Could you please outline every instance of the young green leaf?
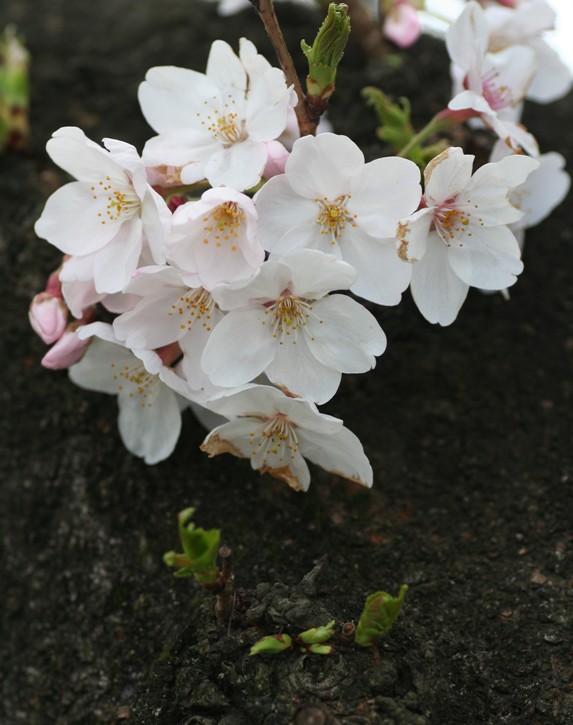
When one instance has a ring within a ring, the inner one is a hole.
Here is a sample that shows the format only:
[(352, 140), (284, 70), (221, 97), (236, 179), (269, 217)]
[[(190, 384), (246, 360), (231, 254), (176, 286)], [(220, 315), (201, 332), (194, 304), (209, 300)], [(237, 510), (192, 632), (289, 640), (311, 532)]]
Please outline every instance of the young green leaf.
[(367, 597), (364, 608), (357, 626), (355, 637), (355, 643), (363, 647), (372, 645), (389, 631), (401, 610), (408, 587), (402, 584), (398, 597), (394, 597), (383, 591), (376, 592)]

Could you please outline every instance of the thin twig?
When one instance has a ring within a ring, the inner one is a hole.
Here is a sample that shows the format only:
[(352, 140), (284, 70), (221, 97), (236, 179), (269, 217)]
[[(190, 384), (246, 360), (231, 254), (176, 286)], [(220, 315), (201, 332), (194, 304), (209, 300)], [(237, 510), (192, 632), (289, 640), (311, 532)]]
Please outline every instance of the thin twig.
[(316, 123), (312, 120), (305, 103), (306, 97), (292, 59), (285, 42), (274, 8), (273, 0), (249, 0), (259, 15), (275, 51), (280, 65), (285, 75), (287, 85), (293, 86), (298, 98), (298, 102), (295, 111), (301, 136), (314, 134), (316, 130)]

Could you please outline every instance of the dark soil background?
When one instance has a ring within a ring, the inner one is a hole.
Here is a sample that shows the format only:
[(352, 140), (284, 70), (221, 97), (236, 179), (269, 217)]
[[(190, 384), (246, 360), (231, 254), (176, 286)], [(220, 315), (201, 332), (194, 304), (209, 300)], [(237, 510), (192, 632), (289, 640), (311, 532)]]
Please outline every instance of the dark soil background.
[[(205, 433), (190, 416), (173, 457), (150, 468), (124, 451), (117, 434), (115, 399), (74, 388), (63, 373), (50, 373), (38, 365), (45, 348), (26, 323), (28, 302), (58, 263), (58, 252), (34, 236), (33, 225), (48, 194), (66, 179), (44, 154), (45, 140), (61, 125), (80, 125), (94, 141), (110, 135), (141, 147), (152, 133), (139, 113), (135, 92), (148, 67), (166, 63), (203, 70), (211, 42), (219, 36), (235, 45), (244, 34), (272, 59), (270, 48), (252, 11), (224, 22), (197, 0), (80, 3), (69, 0), (1, 0), (0, 25), (16, 22), (32, 53), (32, 137), (29, 153), (0, 156), (1, 391), (0, 454), (1, 556), (0, 723), (7, 724), (145, 723), (211, 725), (343, 723), (349, 725), (566, 725), (573, 722), (572, 626), (573, 622), (573, 251), (571, 199), (527, 236), (525, 273), (511, 292), (511, 302), (472, 291), (455, 325), (442, 329), (426, 324), (408, 297), (398, 308), (377, 310), (390, 344), (373, 373), (346, 377), (337, 397), (324, 410), (340, 417), (361, 438), (375, 470), (375, 487), (368, 492), (315, 469), (310, 493), (299, 495), (272, 479), (257, 477), (246, 462), (226, 456), (210, 461), (197, 449)], [(337, 131), (350, 135), (375, 155), (375, 121), (358, 97), (361, 86), (377, 83), (393, 94), (411, 96), (417, 122), (425, 121), (449, 99), (446, 56), (441, 43), (427, 39), (403, 54), (403, 63), (393, 76), (387, 64), (367, 65), (357, 45), (349, 47), (330, 114)], [(248, 658), (249, 645), (265, 634), (357, 619), (366, 594), (381, 588), (396, 594), (401, 583), (411, 586), (400, 619), (375, 654), (338, 641), (336, 655), (321, 658), (292, 653), (270, 658)], [(230, 628), (215, 625), (212, 597), (187, 580), (175, 580), (162, 562), (162, 553), (178, 545), (175, 520), (178, 510), (193, 505), (199, 525), (220, 528), (233, 551), (238, 598)], [(527, 110), (526, 121), (543, 148), (571, 156), (573, 149), (573, 98)], [(319, 19), (307, 9), (280, 7), (290, 48), (312, 38)], [(319, 561), (321, 569), (299, 584)]]

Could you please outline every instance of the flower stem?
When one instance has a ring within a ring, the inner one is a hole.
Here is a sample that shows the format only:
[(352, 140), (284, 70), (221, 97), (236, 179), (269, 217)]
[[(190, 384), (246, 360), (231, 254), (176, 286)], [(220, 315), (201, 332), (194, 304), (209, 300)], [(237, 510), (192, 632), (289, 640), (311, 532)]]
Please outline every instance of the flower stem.
[(291, 56), (286, 45), (274, 8), (273, 0), (249, 0), (259, 15), (276, 53), (280, 65), (285, 75), (287, 85), (293, 86), (298, 98), (298, 102), (295, 109), (301, 136), (315, 134), (316, 124), (312, 119), (306, 106), (304, 93)]
[(399, 152), (398, 156), (403, 157), (407, 157), (412, 150), (423, 143), (428, 138), (436, 133), (448, 130), (454, 126), (478, 115), (473, 109), (465, 109), (457, 112), (447, 108), (438, 113), (416, 134), (411, 139)]

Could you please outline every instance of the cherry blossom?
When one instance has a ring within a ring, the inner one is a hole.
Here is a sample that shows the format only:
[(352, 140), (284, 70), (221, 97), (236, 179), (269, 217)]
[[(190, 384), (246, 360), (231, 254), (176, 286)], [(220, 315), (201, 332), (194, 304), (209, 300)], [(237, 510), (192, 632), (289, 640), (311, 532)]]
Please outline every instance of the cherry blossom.
[(348, 264), (316, 250), (300, 250), (264, 264), (252, 280), (230, 284), (213, 290), (213, 295), (222, 309), (230, 311), (215, 327), (206, 345), (201, 364), (213, 383), (228, 387), (238, 386), (248, 382), (264, 371), (271, 381), (293, 393), (321, 403), (330, 399), (338, 389), (342, 373), (358, 373), (367, 371), (375, 365), (375, 355), (381, 354), (386, 346), (386, 338), (373, 315), (349, 296), (327, 293), (334, 289), (348, 289), (355, 277), (355, 270)]
[(417, 10), (424, 3), (417, 0), (386, 0), (383, 4), (388, 7), (385, 11), (383, 29), (384, 35), (398, 46), (403, 48), (411, 46), (420, 37), (421, 31), (421, 26)]
[(286, 86), (283, 71), (273, 67), (259, 54), (251, 41), (241, 38), (238, 58), (226, 42), (218, 40), (212, 44), (205, 74), (177, 67), (156, 67), (149, 70), (139, 90), (140, 105), (147, 121), (159, 135), (149, 140), (144, 148), (143, 157), (148, 167), (165, 166), (178, 168), (181, 183), (192, 184), (206, 178), (212, 186), (227, 185), (240, 191), (255, 186), (260, 180), (268, 158), (267, 142), (277, 139), (286, 127), (288, 107), (296, 104), (296, 94)]
[(274, 258), (296, 249), (311, 248), (332, 254), (356, 267), (357, 278), (350, 288), (356, 295), (380, 304), (393, 305), (398, 303), (410, 280), (410, 270), (397, 256), (395, 250), (395, 229), (399, 219), (417, 209), (421, 194), (419, 169), (411, 161), (396, 157), (382, 158), (366, 163), (359, 147), (346, 136), (324, 133), (316, 137), (306, 136), (296, 141), (285, 167), (285, 174), (271, 178), (254, 198), (259, 217), (259, 232), (262, 245)]
[(398, 233), (400, 244), (399, 253), (402, 258), (413, 263), (411, 289), (414, 300), (424, 317), (431, 322), (447, 326), (454, 321), (465, 299), (470, 286), (491, 290), (498, 290), (512, 285), (523, 268), (518, 242), (507, 226), (521, 218), (522, 214), (508, 199), (512, 190), (524, 183), (528, 175), (539, 166), (538, 161), (522, 155), (511, 155), (497, 162), (484, 165), (472, 175), (473, 156), (464, 154), (461, 148), (449, 148), (434, 159), (425, 169), (425, 207), (400, 222)]
[(56, 297), (46, 292), (36, 294), (30, 305), (29, 312), (29, 320), (31, 325), (34, 330), (46, 344), (51, 344), (57, 341), (63, 334), (67, 325), (68, 308), (60, 297)]
[(496, 53), (487, 53), (489, 31), (484, 11), (478, 3), (471, 0), (447, 32), (446, 45), (452, 61), (460, 69), (465, 89), (455, 95), (447, 107), (454, 111), (471, 110), (503, 140), (517, 150), (521, 148), (535, 156), (538, 152), (537, 143), (531, 134), (518, 124), (521, 103), (536, 72), (536, 57), (533, 49), (522, 45), (513, 46)]
[(556, 13), (546, 0), (519, 0), (508, 6), (491, 5), (485, 8), (485, 15), (489, 29), (488, 51), (496, 52), (515, 45), (526, 45), (535, 52), (537, 70), (527, 93), (527, 98), (542, 103), (552, 102), (564, 96), (571, 89), (572, 79), (571, 72), (555, 50), (550, 47), (543, 36), (544, 31), (554, 29)]
[(113, 293), (121, 291), (138, 265), (143, 251), (147, 251), (157, 264), (164, 261), (163, 242), (171, 216), (162, 198), (148, 184), (144, 166), (132, 145), (110, 139), (103, 140), (107, 151), (88, 139), (80, 129), (73, 127), (64, 127), (55, 132), (47, 144), (47, 151), (54, 162), (78, 180), (65, 185), (52, 194), (35, 226), (36, 235), (46, 239), (64, 253), (81, 258), (91, 265), (91, 272), (97, 293)]
[(320, 413), (313, 403), (305, 399), (288, 397), (279, 390), (265, 385), (249, 385), (221, 396), (209, 402), (210, 409), (232, 420), (215, 428), (207, 437), (200, 448), (211, 457), (225, 453), (249, 459), (253, 469), (284, 481), (295, 490), (307, 491), (310, 483), (310, 474), (305, 458), (326, 470), (368, 487), (372, 485), (373, 473), (359, 440), (339, 419)]
[(79, 329), (78, 334), (80, 339), (94, 338), (82, 359), (69, 369), (69, 376), (75, 384), (85, 389), (117, 395), (119, 409), (118, 426), (123, 443), (128, 450), (149, 464), (154, 464), (168, 457), (172, 452), (179, 437), (181, 426), (181, 410), (176, 393), (188, 395), (188, 387), (175, 371), (165, 365), (157, 352), (127, 349), (116, 337), (110, 325), (98, 321)]
[(193, 391), (207, 390), (212, 393), (214, 389), (201, 367), (200, 360), (212, 330), (223, 315), (216, 305), (212, 295), (201, 286), (190, 287), (175, 268), (166, 266), (141, 268), (126, 289), (128, 294), (136, 296), (137, 303), (129, 310), (118, 316), (113, 323), (114, 334), (129, 348), (152, 350), (177, 342), (184, 356), (181, 365), (184, 375)]
[(252, 199), (228, 187), (218, 187), (206, 191), (199, 201), (191, 201), (177, 208), (173, 216), (172, 233), (169, 240), (168, 258), (171, 263), (184, 273), (183, 278), (192, 285), (205, 287), (208, 291), (217, 285), (252, 276), (264, 260), (264, 251), (257, 238), (257, 215)]

